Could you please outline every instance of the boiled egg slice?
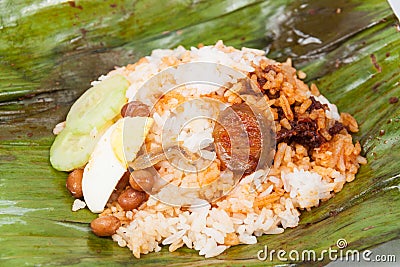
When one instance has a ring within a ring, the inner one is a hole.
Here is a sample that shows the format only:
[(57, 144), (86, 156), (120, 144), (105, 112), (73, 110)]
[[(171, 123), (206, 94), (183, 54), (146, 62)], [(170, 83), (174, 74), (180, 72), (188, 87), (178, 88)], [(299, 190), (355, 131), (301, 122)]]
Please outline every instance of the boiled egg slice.
[(95, 213), (99, 213), (103, 211), (106, 204), (116, 185), (127, 169), (127, 163), (135, 158), (143, 143), (153, 123), (153, 119), (146, 117), (126, 117), (119, 120), (109, 128), (105, 132), (96, 145), (94, 150), (90, 157), (89, 161), (84, 170), (82, 184), (83, 195), (88, 208)]

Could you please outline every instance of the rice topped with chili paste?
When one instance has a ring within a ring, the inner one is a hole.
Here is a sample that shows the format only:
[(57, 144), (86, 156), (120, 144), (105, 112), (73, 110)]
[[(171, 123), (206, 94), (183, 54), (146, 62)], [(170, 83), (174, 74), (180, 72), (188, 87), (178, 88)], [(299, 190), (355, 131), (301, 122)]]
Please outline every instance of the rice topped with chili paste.
[(56, 170), (71, 171), (67, 180), (67, 188), (75, 198), (74, 211), (85, 206), (100, 216), (91, 223), (92, 231), (98, 236), (110, 236), (122, 247), (128, 247), (137, 259), (142, 254), (160, 251), (163, 245), (168, 245), (170, 253), (183, 246), (194, 249), (206, 257), (215, 257), (236, 244), (256, 244), (258, 236), (265, 234), (279, 234), (298, 225), (301, 211), (310, 209), (329, 199), (342, 189), (345, 183), (353, 181), (360, 165), (367, 162), (360, 154), (362, 148), (358, 142), (353, 143), (351, 134), (358, 131), (357, 121), (349, 113), (342, 113), (321, 94), (315, 84), (309, 86), (302, 81), (306, 74), (292, 68), (290, 59), (282, 63), (266, 58), (264, 51), (246, 48), (239, 50), (219, 42), (212, 46), (202, 46), (188, 50), (180, 46), (175, 49), (154, 50), (151, 55), (140, 59), (137, 63), (117, 68), (93, 83), (91, 88), (74, 104), (65, 122), (57, 125), (54, 131), (57, 136), (51, 151), (51, 161)]

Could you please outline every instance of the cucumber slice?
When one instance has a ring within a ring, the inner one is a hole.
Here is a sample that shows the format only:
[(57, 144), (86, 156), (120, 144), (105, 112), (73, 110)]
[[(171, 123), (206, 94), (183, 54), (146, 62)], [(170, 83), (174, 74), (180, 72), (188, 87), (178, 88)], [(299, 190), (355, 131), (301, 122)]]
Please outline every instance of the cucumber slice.
[(50, 162), (54, 168), (60, 171), (70, 171), (77, 168), (83, 167), (88, 161), (90, 156), (93, 151), (95, 146), (99, 139), (102, 134), (100, 132), (94, 136), (90, 135), (90, 133), (85, 134), (74, 132), (67, 128), (66, 128), (57, 136), (50, 150)]
[(75, 132), (84, 133), (88, 133), (94, 128), (100, 128), (119, 114), (122, 107), (126, 102), (126, 98), (125, 93), (130, 84), (126, 78), (121, 75), (117, 74), (103, 81), (89, 89), (73, 104), (66, 118), (66, 124), (69, 129)]

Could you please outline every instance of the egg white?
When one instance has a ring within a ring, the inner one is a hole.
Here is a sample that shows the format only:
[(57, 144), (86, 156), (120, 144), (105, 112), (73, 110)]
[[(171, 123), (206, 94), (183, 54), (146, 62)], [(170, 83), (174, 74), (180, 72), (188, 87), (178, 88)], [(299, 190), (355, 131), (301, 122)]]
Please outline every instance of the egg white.
[(133, 160), (140, 149), (153, 122), (152, 118), (142, 117), (126, 117), (120, 119), (108, 129), (102, 136), (96, 145), (94, 150), (90, 157), (89, 161), (84, 170), (82, 184), (83, 195), (88, 208), (95, 213), (99, 213), (103, 211), (106, 204), (116, 185), (127, 169), (127, 161)]

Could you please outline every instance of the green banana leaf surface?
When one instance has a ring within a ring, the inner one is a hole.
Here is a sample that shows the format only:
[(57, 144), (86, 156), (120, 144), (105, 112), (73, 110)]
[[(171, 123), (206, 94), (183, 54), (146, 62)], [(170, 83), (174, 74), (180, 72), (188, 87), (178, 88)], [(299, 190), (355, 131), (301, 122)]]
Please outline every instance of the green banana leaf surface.
[[(0, 266), (127, 266), (135, 265), (148, 266), (262, 266), (278, 264), (323, 265), (329, 262), (328, 257), (312, 262), (261, 261), (257, 259), (257, 252), (267, 244), (269, 249), (299, 250), (312, 249), (318, 253), (325, 249), (334, 248), (338, 239), (347, 239), (347, 250), (365, 250), (400, 237), (400, 101), (400, 33), (398, 21), (385, 0), (307, 0), (303, 1), (285, 0), (235, 0), (195, 1), (182, 0), (164, 1), (149, 0), (145, 1), (99, 0), (74, 1), (4, 0), (0, 2)], [(172, 48), (182, 44), (186, 47), (215, 43), (219, 39), (238, 48), (244, 46), (267, 50), (268, 56), (281, 61), (292, 58), (294, 65), (307, 73), (306, 83), (316, 83), (322, 93), (342, 111), (354, 115), (361, 129), (353, 138), (361, 142), (368, 164), (361, 168), (355, 181), (345, 185), (344, 189), (333, 198), (310, 211), (303, 211), (299, 227), (287, 230), (282, 234), (259, 237), (256, 245), (241, 245), (233, 247), (215, 258), (206, 259), (186, 247), (169, 254), (168, 248), (135, 259), (128, 248), (121, 248), (109, 238), (98, 238), (90, 232), (89, 223), (96, 216), (87, 210), (71, 211), (73, 199), (65, 188), (66, 173), (55, 171), (49, 163), (49, 149), (54, 139), (52, 129), (56, 123), (63, 121), (72, 103), (89, 87), (92, 80), (114, 68), (134, 62), (157, 48)]]

